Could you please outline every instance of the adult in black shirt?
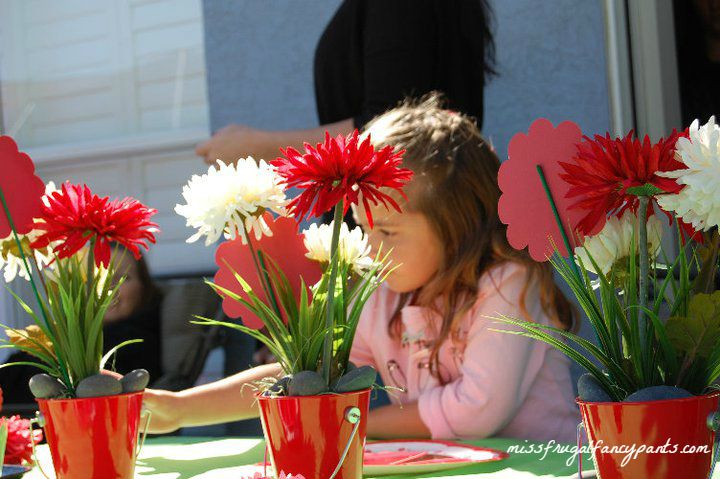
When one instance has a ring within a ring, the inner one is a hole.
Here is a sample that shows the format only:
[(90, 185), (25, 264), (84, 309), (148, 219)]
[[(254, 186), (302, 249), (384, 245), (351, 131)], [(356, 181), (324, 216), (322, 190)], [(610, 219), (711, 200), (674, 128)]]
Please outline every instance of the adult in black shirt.
[(289, 131), (264, 131), (241, 125), (230, 125), (220, 130), (208, 141), (198, 145), (196, 152), (211, 164), (219, 158), (228, 163), (247, 156), (274, 160), (280, 147), (291, 146), (300, 147), (303, 142), (315, 143), (322, 141), (326, 129), (331, 135), (346, 134), (360, 128), (374, 116), (392, 107), (407, 96), (420, 96), (433, 90), (442, 92), (448, 100), (448, 107), (473, 116), (481, 127), (483, 114), (483, 89), (489, 75), (493, 73), (494, 49), (490, 26), (490, 11), (486, 0), (344, 0), (319, 40), (315, 55), (314, 68), (316, 103), (321, 126), (313, 129)]

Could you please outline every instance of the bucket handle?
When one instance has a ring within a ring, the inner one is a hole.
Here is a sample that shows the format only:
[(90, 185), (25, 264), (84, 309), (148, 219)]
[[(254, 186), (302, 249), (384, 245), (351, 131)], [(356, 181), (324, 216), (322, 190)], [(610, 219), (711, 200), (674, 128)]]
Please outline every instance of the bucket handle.
[(135, 455), (135, 460), (136, 462), (142, 449), (144, 445), (148, 432), (152, 416), (152, 411), (148, 409), (143, 409), (141, 415), (141, 419), (146, 417), (145, 424), (143, 430), (140, 434), (140, 437), (136, 448)]
[(41, 464), (38, 458), (34, 436), (34, 431), (33, 426), (36, 425), (41, 429), (45, 427), (46, 421), (44, 415), (37, 410), (35, 418), (30, 419), (29, 423), (30, 433), (30, 439), (33, 455), (33, 462), (43, 476), (47, 479), (52, 479), (48, 475), (43, 469)]
[[(586, 479), (599, 477), (596, 470), (590, 469), (583, 472), (582, 465), (583, 458), (582, 447), (582, 431), (585, 431), (585, 424), (581, 420), (577, 427), (577, 445), (578, 467), (578, 472), (577, 479)], [(594, 462), (594, 457), (591, 456), (591, 457)]]
[[(720, 411), (716, 411), (709, 414), (706, 421), (707, 427), (717, 435), (717, 434), (720, 429)], [(708, 478), (712, 478), (715, 466), (718, 459), (718, 453), (720, 449), (717, 446), (714, 440), (713, 448), (713, 452), (711, 462), (710, 472)]]
[(578, 473), (578, 479), (582, 479), (582, 432), (584, 429), (584, 424), (582, 421), (578, 423), (576, 430), (577, 447)]
[(344, 420), (353, 425), (352, 431), (337, 465), (334, 471), (330, 476), (329, 479), (334, 479), (340, 470), (349, 451), (352, 442), (356, 435), (360, 425), (361, 415), (361, 410), (357, 407), (348, 407), (345, 411), (344, 416)]

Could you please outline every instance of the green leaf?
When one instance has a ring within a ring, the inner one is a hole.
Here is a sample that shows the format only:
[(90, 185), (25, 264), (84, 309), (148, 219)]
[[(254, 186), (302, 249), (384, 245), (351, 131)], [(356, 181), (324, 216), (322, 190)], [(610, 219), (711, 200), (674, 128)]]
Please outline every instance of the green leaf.
[(0, 369), (3, 369), (7, 367), (18, 366), (32, 366), (42, 370), (53, 376), (57, 377), (57, 371), (55, 371), (50, 367), (44, 364), (28, 361), (20, 361), (16, 362), (0, 364)]
[(99, 364), (99, 368), (100, 370), (104, 369), (105, 365), (110, 358), (121, 348), (131, 344), (144, 342), (142, 339), (135, 339), (131, 340), (127, 340), (117, 345), (108, 351), (102, 358)]
[(700, 293), (692, 297), (689, 304), (687, 317), (673, 317), (669, 319), (666, 326), (668, 338), (676, 349), (687, 354), (692, 361), (695, 357), (710, 358), (720, 338), (720, 290), (710, 294)]
[(57, 363), (56, 359), (52, 356), (46, 354), (40, 350), (16, 344), (9, 343), (0, 344), (0, 349), (12, 349), (17, 351), (21, 351), (42, 361), (49, 367), (57, 369)]
[(226, 327), (240, 331), (250, 336), (266, 345), (271, 352), (282, 366), (284, 371), (289, 374), (300, 371), (293, 369), (293, 364), (288, 358), (284, 351), (275, 341), (258, 331), (240, 324), (216, 320), (199, 316), (195, 316), (196, 320), (191, 321), (191, 324), (195, 324), (207, 326), (221, 326)]

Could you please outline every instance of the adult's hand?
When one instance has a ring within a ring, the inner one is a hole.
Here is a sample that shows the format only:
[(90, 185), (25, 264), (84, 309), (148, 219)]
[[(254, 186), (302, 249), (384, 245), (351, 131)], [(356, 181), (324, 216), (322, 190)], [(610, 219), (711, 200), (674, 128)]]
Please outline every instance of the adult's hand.
[(346, 135), (352, 132), (354, 128), (352, 118), (309, 129), (281, 131), (274, 131), (262, 130), (243, 125), (231, 124), (218, 131), (208, 140), (196, 146), (196, 154), (204, 158), (206, 163), (213, 164), (219, 159), (228, 164), (235, 162), (239, 159), (251, 156), (256, 160), (264, 159), (269, 162), (280, 156), (280, 148), (292, 147), (301, 148), (305, 142), (315, 144), (324, 140), (327, 131), (331, 136)]
[(228, 164), (236, 162), (238, 159), (250, 156), (257, 160), (263, 159), (269, 161), (280, 155), (279, 147), (284, 145), (279, 145), (276, 136), (273, 132), (257, 129), (243, 125), (231, 124), (219, 130), (208, 140), (198, 145), (195, 150), (197, 155), (203, 157), (206, 164), (215, 164), (218, 159)]

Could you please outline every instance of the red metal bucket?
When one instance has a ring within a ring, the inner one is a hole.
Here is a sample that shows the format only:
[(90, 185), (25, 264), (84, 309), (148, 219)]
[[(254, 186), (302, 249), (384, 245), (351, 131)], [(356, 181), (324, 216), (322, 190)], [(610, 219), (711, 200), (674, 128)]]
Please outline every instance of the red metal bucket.
[(645, 402), (587, 402), (577, 399), (588, 436), (599, 478), (606, 479), (668, 478), (707, 479), (710, 470), (715, 433), (707, 425), (708, 416), (717, 411), (719, 392), (708, 395), (688, 398)]
[(98, 398), (37, 400), (41, 412), (45, 421), (44, 431), (51, 453), (57, 479), (132, 479), (134, 475), (139, 424), (142, 405), (143, 391), (132, 393)]
[(359, 426), (350, 444), (347, 454), (335, 479), (358, 479), (362, 477), (363, 458), (370, 393), (370, 389), (361, 391), (348, 393), (298, 397), (258, 397), (262, 424), (269, 450), (270, 459), (277, 476), (282, 472), (289, 474), (300, 474), (309, 479), (319, 478), (326, 479), (330, 478), (340, 461), (355, 426), (346, 416), (354, 408), (358, 408), (360, 413)]

